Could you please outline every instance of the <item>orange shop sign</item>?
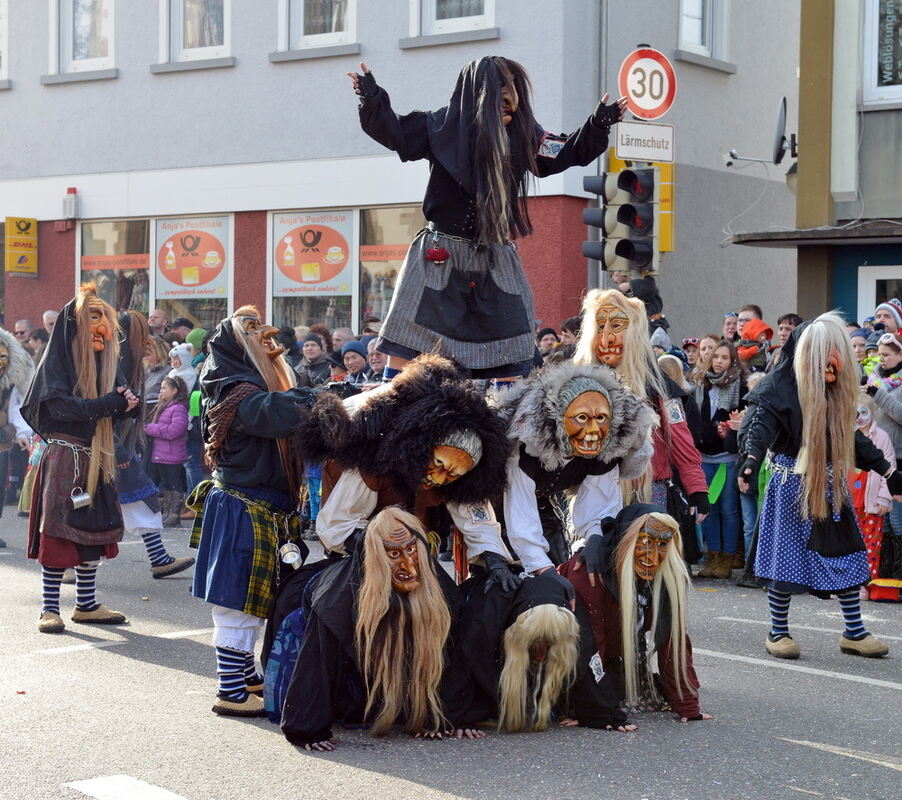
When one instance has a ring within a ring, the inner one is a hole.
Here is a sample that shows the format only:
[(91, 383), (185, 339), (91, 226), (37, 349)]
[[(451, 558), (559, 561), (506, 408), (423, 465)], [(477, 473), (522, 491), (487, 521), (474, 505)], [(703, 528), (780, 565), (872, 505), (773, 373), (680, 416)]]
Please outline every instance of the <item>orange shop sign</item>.
[(38, 224), (37, 219), (5, 217), (4, 263), (6, 272), (36, 276), (38, 272)]

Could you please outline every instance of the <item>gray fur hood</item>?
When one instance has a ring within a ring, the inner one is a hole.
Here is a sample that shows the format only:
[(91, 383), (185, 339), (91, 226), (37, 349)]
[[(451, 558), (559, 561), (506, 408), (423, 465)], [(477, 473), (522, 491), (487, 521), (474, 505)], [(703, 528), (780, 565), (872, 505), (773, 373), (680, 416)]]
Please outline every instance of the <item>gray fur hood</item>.
[(23, 399), (26, 395), (35, 371), (33, 359), (11, 333), (0, 327), (0, 341), (6, 346), (9, 356), (9, 364), (6, 372), (0, 380), (0, 391), (4, 390), (10, 386), (15, 386)]
[(611, 427), (596, 459), (608, 463), (619, 462), (620, 478), (635, 478), (645, 473), (652, 454), (651, 434), (657, 423), (657, 416), (649, 406), (623, 387), (613, 372), (604, 365), (578, 365), (570, 361), (548, 365), (528, 378), (499, 393), (494, 399), (498, 412), (508, 425), (508, 438), (523, 445), (527, 454), (538, 458), (543, 467), (549, 471), (560, 469), (574, 456), (563, 428), (562, 419), (565, 408), (561, 408), (559, 398), (562, 387), (573, 378), (584, 377), (598, 382), (608, 394), (612, 411)]

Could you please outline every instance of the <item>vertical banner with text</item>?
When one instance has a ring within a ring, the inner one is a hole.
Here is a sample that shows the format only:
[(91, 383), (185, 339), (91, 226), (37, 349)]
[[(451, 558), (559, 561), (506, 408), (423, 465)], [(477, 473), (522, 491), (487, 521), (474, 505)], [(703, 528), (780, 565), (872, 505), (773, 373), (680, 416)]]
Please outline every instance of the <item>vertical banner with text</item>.
[(5, 217), (5, 236), (4, 255), (5, 271), (10, 273), (30, 275), (36, 277), (38, 273), (38, 223), (36, 219), (30, 218), (23, 218)]
[(353, 240), (353, 212), (349, 210), (330, 211), (273, 213), (273, 273), (272, 292), (274, 297), (282, 297), (312, 295), (349, 296), (353, 294), (353, 260), (351, 256), (351, 244)]
[(229, 217), (212, 217), (173, 219), (157, 219), (156, 224), (156, 297), (161, 300), (168, 299), (214, 299), (227, 297), (229, 272), (232, 255), (229, 250)]

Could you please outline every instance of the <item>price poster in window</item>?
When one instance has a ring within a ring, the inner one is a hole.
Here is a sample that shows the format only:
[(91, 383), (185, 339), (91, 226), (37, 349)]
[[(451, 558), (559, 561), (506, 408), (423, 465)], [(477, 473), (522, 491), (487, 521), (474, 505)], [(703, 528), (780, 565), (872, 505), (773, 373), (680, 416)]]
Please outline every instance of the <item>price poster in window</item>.
[(348, 296), (352, 294), (353, 261), (351, 257), (351, 245), (353, 237), (353, 219), (351, 210), (339, 211), (273, 213), (273, 297), (283, 297), (315, 294), (333, 296)]
[(228, 272), (230, 260), (229, 245), (229, 217), (203, 217), (205, 218), (161, 219), (156, 221), (156, 296), (159, 300), (168, 299), (186, 299), (225, 298), (228, 292)]

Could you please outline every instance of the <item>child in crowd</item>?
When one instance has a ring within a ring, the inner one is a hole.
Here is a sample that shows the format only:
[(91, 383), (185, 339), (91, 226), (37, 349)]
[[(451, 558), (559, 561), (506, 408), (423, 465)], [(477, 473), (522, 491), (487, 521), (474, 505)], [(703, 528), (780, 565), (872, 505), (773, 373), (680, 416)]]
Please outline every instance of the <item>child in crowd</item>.
[(185, 495), (185, 463), (187, 459), (188, 403), (188, 391), (182, 378), (169, 376), (163, 380), (160, 389), (160, 396), (151, 421), (145, 425), (145, 432), (152, 439), (151, 460), (155, 464), (157, 480), (162, 494), (164, 526), (169, 528), (181, 526), (180, 514)]
[(753, 318), (744, 325), (741, 340), (737, 345), (737, 349), (740, 359), (748, 372), (762, 372), (766, 369), (770, 347), (770, 341), (773, 337), (773, 329), (761, 320)]
[[(853, 506), (855, 510), (861, 532), (865, 542), (869, 572), (872, 579), (878, 577), (883, 530), (883, 518), (890, 510), (892, 499), (885, 479), (876, 473), (855, 469), (850, 472), (849, 479)], [(888, 462), (895, 463), (895, 452), (889, 434), (875, 423), (875, 403), (869, 395), (861, 394), (858, 400), (856, 425), (859, 430), (873, 441), (875, 445), (883, 451)]]

